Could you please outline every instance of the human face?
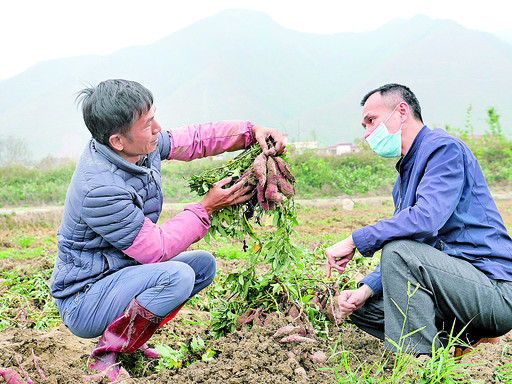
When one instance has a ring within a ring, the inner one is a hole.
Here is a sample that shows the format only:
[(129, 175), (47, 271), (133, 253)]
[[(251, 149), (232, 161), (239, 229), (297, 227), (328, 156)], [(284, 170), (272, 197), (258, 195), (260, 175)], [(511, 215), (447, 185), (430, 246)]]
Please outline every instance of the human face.
[(148, 112), (140, 116), (140, 117), (131, 127), (127, 135), (117, 134), (118, 140), (118, 146), (114, 146), (114, 150), (123, 158), (128, 161), (135, 164), (139, 160), (141, 155), (149, 154), (155, 150), (158, 142), (158, 134), (162, 129), (160, 125), (155, 119), (155, 108), (153, 105)]
[(381, 95), (378, 92), (369, 97), (363, 107), (362, 118), (362, 125), (365, 131), (364, 136), (365, 139), (379, 126), (381, 122), (385, 122), (387, 129), (390, 134), (395, 134), (400, 130), (402, 123), (400, 113), (396, 113), (398, 106), (391, 110), (384, 102)]

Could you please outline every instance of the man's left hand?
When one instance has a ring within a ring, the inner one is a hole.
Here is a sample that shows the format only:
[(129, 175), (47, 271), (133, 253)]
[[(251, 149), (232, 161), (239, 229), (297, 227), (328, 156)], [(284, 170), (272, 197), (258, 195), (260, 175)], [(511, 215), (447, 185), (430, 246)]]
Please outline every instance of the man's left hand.
[[(285, 152), (286, 147), (284, 137), (277, 129), (264, 127), (255, 125), (252, 129), (253, 136), (257, 141), (265, 154), (273, 154), (275, 148), (275, 154), (281, 154)], [(275, 141), (274, 149), (268, 147), (267, 139), (271, 137)]]
[(325, 250), (325, 254), (327, 258), (327, 277), (329, 278), (331, 275), (331, 269), (335, 269), (341, 274), (345, 271), (345, 267), (348, 262), (352, 259), (355, 253), (355, 246), (352, 239), (352, 236), (351, 236), (329, 247)]

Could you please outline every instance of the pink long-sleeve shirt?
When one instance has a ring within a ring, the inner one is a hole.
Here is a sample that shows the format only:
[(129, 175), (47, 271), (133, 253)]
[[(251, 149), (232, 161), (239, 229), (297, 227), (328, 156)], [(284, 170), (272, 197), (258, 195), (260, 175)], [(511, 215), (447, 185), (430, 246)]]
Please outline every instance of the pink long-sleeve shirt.
[[(184, 210), (171, 219), (160, 225), (155, 224), (149, 218), (144, 218), (144, 222), (138, 234), (130, 246), (122, 252), (143, 264), (166, 261), (186, 250), (190, 245), (204, 237), (210, 225), (210, 221), (206, 211), (201, 204), (188, 204)], [(168, 131), (170, 140), (170, 150), (166, 158), (172, 160), (190, 161), (196, 159), (246, 148), (255, 142), (252, 133), (253, 124), (246, 121), (220, 121), (218, 122), (186, 126)]]

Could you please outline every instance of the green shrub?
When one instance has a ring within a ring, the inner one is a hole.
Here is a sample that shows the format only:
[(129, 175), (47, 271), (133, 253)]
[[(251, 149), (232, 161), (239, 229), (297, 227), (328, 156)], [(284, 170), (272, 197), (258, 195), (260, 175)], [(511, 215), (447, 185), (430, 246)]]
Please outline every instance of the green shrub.
[(321, 197), (330, 197), (344, 195), (365, 194), (372, 191), (381, 190), (390, 191), (395, 180), (397, 173), (394, 166), (396, 159), (385, 159), (364, 150), (362, 152), (349, 154), (342, 156), (332, 156), (320, 157), (312, 153), (295, 156), (290, 156), (290, 163), (296, 178), (296, 189), (298, 198)]
[[(313, 153), (298, 154), (290, 153), (289, 160), (296, 179), (296, 198), (316, 198), (371, 194), (389, 195), (397, 174), (395, 167), (396, 159), (385, 159), (373, 154), (365, 143), (359, 145), (361, 151), (340, 156), (319, 156)], [(75, 162), (70, 160), (58, 160), (49, 158), (42, 161), (37, 167), (27, 167), (13, 164), (0, 167), (0, 207), (6, 206), (41, 205), (63, 205), (69, 183), (75, 168)], [(512, 179), (512, 141), (506, 138), (501, 132), (499, 117), (494, 109), (490, 109), (488, 113), (489, 132), (481, 136), (469, 135), (467, 131), (448, 126), (444, 128), (464, 140), (476, 156), (488, 183), (491, 187), (496, 185), (509, 184)], [(190, 192), (188, 180), (192, 174), (199, 174), (204, 170), (223, 165), (228, 161), (226, 157), (216, 157), (188, 162), (177, 161), (163, 162), (161, 175), (165, 202), (177, 202), (181, 203), (198, 201), (199, 197)]]

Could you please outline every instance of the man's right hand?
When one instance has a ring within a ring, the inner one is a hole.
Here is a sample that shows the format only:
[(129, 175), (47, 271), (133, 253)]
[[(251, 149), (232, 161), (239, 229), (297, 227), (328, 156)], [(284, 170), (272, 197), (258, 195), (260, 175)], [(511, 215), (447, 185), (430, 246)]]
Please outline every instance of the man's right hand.
[(229, 188), (223, 189), (222, 187), (230, 183), (233, 178), (229, 177), (219, 181), (211, 188), (200, 202), (200, 203), (205, 209), (209, 217), (213, 212), (232, 205), (246, 202), (253, 196), (255, 189), (251, 186), (244, 186), (244, 180), (239, 181)]
[(331, 269), (336, 269), (341, 275), (345, 270), (347, 264), (354, 256), (356, 248), (352, 239), (352, 236), (350, 236), (345, 239), (325, 249), (325, 253), (327, 260), (327, 277), (330, 278), (331, 274)]
[(344, 318), (352, 314), (356, 310), (362, 307), (368, 298), (372, 296), (372, 292), (370, 288), (365, 284), (357, 289), (353, 290), (347, 290), (341, 291), (337, 298), (337, 303), (339, 306), (339, 313), (343, 319)]

